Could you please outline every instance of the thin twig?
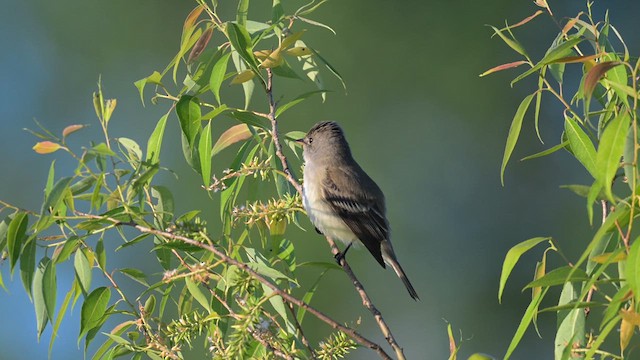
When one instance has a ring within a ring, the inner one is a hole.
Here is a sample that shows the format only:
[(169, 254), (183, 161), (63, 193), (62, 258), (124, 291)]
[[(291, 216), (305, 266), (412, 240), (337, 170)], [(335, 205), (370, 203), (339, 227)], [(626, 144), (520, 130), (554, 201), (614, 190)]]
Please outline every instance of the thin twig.
[[(283, 359), (289, 360), (293, 360), (292, 356), (284, 353), (276, 348), (270, 343), (265, 339), (258, 334), (254, 329), (248, 328), (247, 330), (252, 336), (255, 339), (263, 345), (267, 350), (271, 352), (275, 355)], [(241, 320), (240, 316), (235, 312), (227, 302), (227, 301), (218, 295), (213, 288), (211, 288), (207, 282), (201, 281), (200, 283), (215, 297), (217, 301), (225, 307), (229, 313), (230, 316), (237, 320)], [(198, 271), (193, 269), (190, 265), (188, 265), (175, 249), (171, 251), (191, 273), (195, 273)]]
[(295, 325), (300, 334), (301, 340), (303, 344), (307, 349), (310, 353), (312, 359), (316, 359), (316, 355), (315, 352), (311, 346), (309, 341), (306, 337), (304, 333), (303, 329), (298, 319), (292, 304), (291, 303), (287, 303), (287, 307), (291, 313)]
[(392, 359), (384, 350), (381, 346), (364, 337), (352, 328), (343, 325), (334, 320), (322, 312), (312, 307), (304, 301), (300, 300), (285, 292), (258, 273), (246, 264), (230, 257), (220, 250), (211, 245), (186, 237), (140, 225), (134, 222), (122, 222), (116, 219), (108, 217), (79, 212), (75, 212), (78, 216), (82, 216), (89, 219), (98, 219), (110, 221), (120, 226), (128, 226), (134, 228), (140, 232), (154, 235), (182, 242), (211, 252), (227, 264), (234, 265), (268, 287), (285, 301), (295, 305), (304, 309), (334, 329), (338, 330), (343, 332), (360, 344), (375, 351), (383, 359), (388, 360)]
[[(374, 305), (361, 283), (355, 275), (345, 258), (341, 256), (340, 265), (350, 279), (361, 298), (363, 305), (371, 312), (386, 340), (395, 352), (398, 360), (405, 360), (403, 350), (398, 344), (379, 310)], [(275, 116), (277, 104), (274, 100), (273, 91), (273, 75), (271, 69), (267, 68), (267, 85), (266, 89), (269, 102), (269, 118), (272, 127), (271, 132), (277, 156), (280, 160), (287, 179), (295, 188), (302, 197), (303, 191), (302, 186), (292, 175), (289, 168), (287, 160), (282, 151), (282, 147), (280, 142), (277, 127), (277, 121)], [(325, 237), (329, 245), (334, 256), (340, 253), (339, 249), (336, 245), (334, 240), (329, 237)]]

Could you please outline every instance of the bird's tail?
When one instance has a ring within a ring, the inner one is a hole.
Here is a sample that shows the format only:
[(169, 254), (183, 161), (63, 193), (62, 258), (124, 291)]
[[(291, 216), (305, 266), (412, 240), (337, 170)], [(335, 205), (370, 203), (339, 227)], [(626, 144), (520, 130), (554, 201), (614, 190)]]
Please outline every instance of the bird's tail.
[(418, 295), (398, 261), (391, 246), (383, 246), (383, 255), (385, 260), (393, 269), (397, 275), (402, 281), (410, 295), (414, 300), (418, 301), (420, 300)]

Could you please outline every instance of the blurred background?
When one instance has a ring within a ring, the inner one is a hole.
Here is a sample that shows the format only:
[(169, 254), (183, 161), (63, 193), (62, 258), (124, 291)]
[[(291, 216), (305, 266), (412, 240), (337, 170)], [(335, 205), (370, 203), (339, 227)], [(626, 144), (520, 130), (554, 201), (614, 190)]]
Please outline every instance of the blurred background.
[[(506, 19), (513, 24), (538, 10), (531, 1), (399, 1), (355, 0), (329, 2), (310, 17), (334, 27), (338, 36), (315, 27), (303, 39), (318, 50), (341, 72), (347, 84), (346, 94), (327, 74), (326, 81), (334, 91), (323, 105), (318, 97), (295, 107), (281, 118), (281, 131), (306, 130), (317, 121), (331, 119), (341, 122), (356, 158), (386, 193), (396, 252), (423, 301), (414, 303), (392, 271), (383, 271), (365, 250), (349, 252), (350, 262), (410, 359), (444, 359), (448, 357), (447, 323), (451, 323), (457, 340), (462, 339), (461, 359), (476, 351), (502, 358), (531, 296), (520, 289), (530, 280), (543, 246), (522, 258), (507, 285), (502, 305), (496, 299), (503, 256), (512, 245), (535, 236), (554, 236), (571, 259), (591, 235), (582, 198), (558, 187), (563, 184), (590, 184), (588, 174), (564, 152), (522, 163), (514, 160), (506, 170), (505, 187), (500, 186), (499, 169), (509, 124), (521, 99), (536, 89), (533, 77), (510, 88), (509, 81), (522, 71), (518, 69), (481, 78), (477, 75), (494, 66), (520, 59), (497, 38), (491, 40), (489, 24), (501, 27)], [(22, 128), (36, 128), (34, 118), (58, 135), (69, 124), (91, 124), (90, 128), (75, 135), (72, 145), (78, 147), (101, 137), (90, 97), (101, 74), (105, 96), (119, 100), (111, 125), (111, 136), (128, 136), (144, 145), (158, 118), (168, 110), (169, 103), (142, 106), (134, 81), (164, 68), (178, 49), (183, 19), (195, 5), (192, 1), (117, 0), (105, 1), (61, 0), (54, 2), (4, 0), (0, 14), (0, 164), (0, 198), (28, 209), (38, 209), (52, 155), (36, 155), (31, 149), (37, 139)], [(37, 344), (34, 310), (16, 274), (11, 282), (6, 261), (0, 267), (9, 291), (0, 293), (0, 359), (46, 359), (51, 327)], [(166, 174), (157, 179), (173, 190), (178, 210), (219, 207), (204, 195), (198, 176), (187, 167), (181, 153), (177, 119), (173, 114), (165, 135), (162, 164), (179, 173), (179, 179)], [(362, 317), (361, 332), (384, 344), (374, 323), (343, 273), (328, 274), (312, 303), (339, 320), (352, 321)], [(532, 114), (528, 115), (513, 160), (558, 144), (563, 125), (560, 109), (553, 101), (544, 101), (540, 121), (544, 146), (535, 139)], [(625, 39), (633, 55), (639, 51), (636, 17), (640, 4), (634, 0), (596, 1), (594, 9), (600, 16), (609, 7), (611, 20)], [(513, 358), (518, 359), (552, 359), (555, 316), (546, 314), (539, 316), (540, 339), (531, 328)], [(514, 31), (535, 60), (541, 59), (559, 28), (548, 16), (540, 16), (523, 31)], [(332, 261), (328, 246), (305, 219), (302, 223), (309, 231), (292, 230), (288, 236), (295, 243), (299, 261)], [(64, 321), (52, 351), (52, 359), (83, 359), (83, 350), (76, 344), (79, 327), (79, 305)], [(109, 257), (110, 267), (141, 260), (149, 254), (147, 247)], [(584, 9), (584, 2), (549, 2), (558, 20)], [(69, 267), (58, 271), (59, 305), (74, 276)], [(72, 163), (62, 153), (56, 155), (58, 174), (71, 171)], [(254, 1), (248, 18), (258, 20), (271, 18), (260, 10), (267, 7)], [(290, 99), (300, 87), (291, 80), (279, 90)], [(327, 329), (312, 323), (311, 336), (318, 341)], [(369, 359), (374, 355), (362, 348), (350, 358)], [(284, 0), (285, 9), (296, 9), (303, 1)], [(221, 172), (232, 152), (213, 165)], [(234, 121), (222, 118), (216, 125), (220, 131)], [(557, 293), (547, 297), (547, 306), (557, 300)], [(256, 93), (255, 106), (265, 106)], [(552, 255), (550, 267), (561, 262)], [(212, 209), (212, 227), (217, 216)]]

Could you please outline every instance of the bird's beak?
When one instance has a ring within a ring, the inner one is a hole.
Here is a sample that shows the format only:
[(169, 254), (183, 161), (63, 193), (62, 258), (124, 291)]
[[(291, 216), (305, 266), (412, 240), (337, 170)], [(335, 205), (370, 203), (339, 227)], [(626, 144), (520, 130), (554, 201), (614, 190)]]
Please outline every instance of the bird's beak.
[(300, 138), (300, 139), (293, 140), (297, 143), (301, 145), (304, 145), (305, 143), (304, 138)]

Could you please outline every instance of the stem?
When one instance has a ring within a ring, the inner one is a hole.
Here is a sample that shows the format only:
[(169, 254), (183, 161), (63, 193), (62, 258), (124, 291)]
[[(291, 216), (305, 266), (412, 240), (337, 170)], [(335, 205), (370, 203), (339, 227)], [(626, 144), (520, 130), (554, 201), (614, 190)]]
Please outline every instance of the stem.
[[(386, 322), (383, 318), (381, 312), (376, 308), (361, 283), (355, 275), (345, 258), (341, 257), (339, 264), (350, 279), (361, 298), (363, 304), (372, 314), (386, 340), (395, 352), (398, 360), (405, 360), (403, 349), (399, 346)], [(273, 75), (271, 69), (267, 68), (267, 83), (266, 90), (269, 102), (269, 118), (272, 127), (271, 132), (277, 156), (280, 160), (287, 179), (291, 183), (301, 196), (303, 196), (303, 190), (302, 186), (292, 175), (289, 168), (287, 160), (283, 153), (277, 130), (277, 121), (275, 116), (277, 104), (274, 100), (273, 91)], [(335, 256), (341, 252), (336, 245), (334, 240), (328, 237), (325, 237), (331, 249), (332, 254)]]

